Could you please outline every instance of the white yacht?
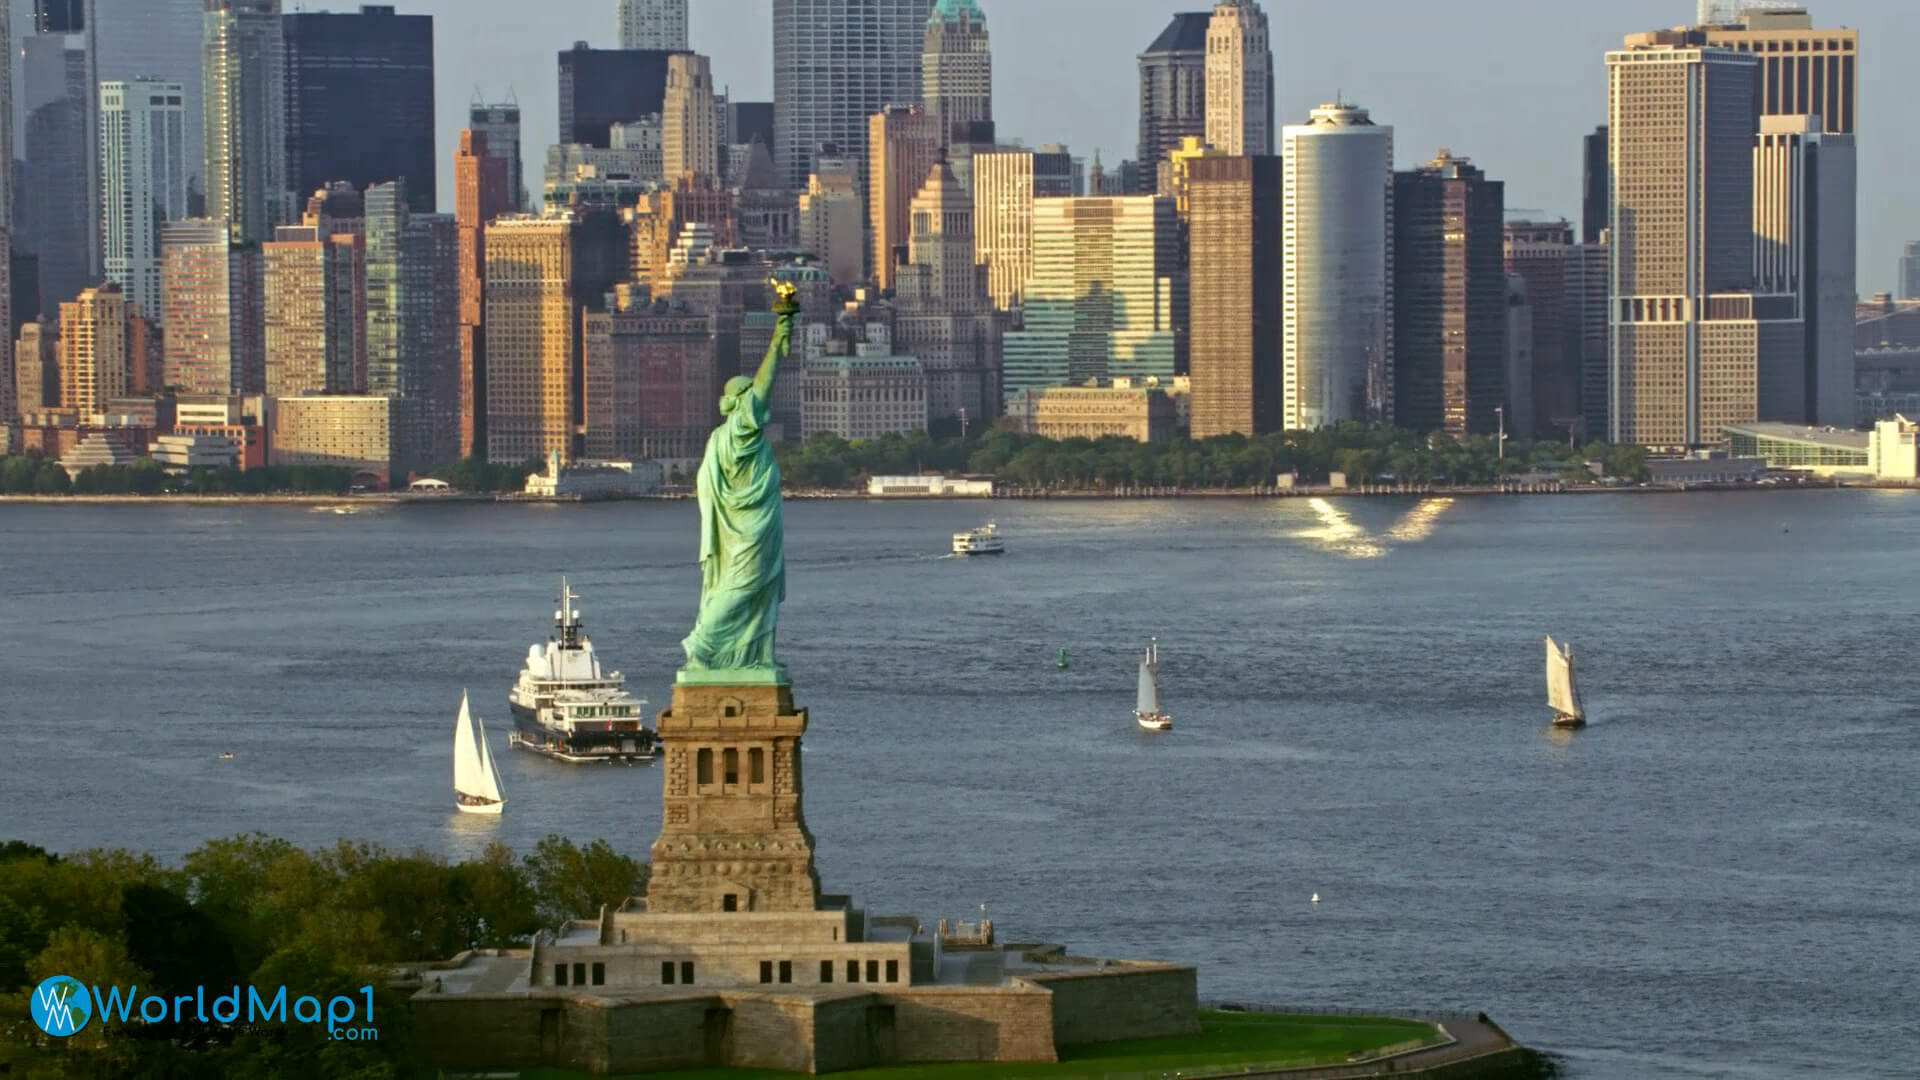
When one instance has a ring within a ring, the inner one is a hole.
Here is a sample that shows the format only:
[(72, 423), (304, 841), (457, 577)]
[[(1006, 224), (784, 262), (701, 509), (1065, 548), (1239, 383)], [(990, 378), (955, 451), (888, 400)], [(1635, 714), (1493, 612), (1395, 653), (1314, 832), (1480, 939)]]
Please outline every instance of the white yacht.
[(505, 801), (497, 768), (485, 735), (484, 724), (470, 713), (467, 694), (463, 692), (462, 703), (457, 718), (453, 749), (453, 782), (457, 809), (463, 813), (500, 816)]
[(957, 555), (996, 555), (1004, 553), (1004, 541), (998, 533), (996, 524), (990, 521), (981, 527), (954, 533), (952, 544), (952, 552)]
[(530, 646), (525, 665), (507, 697), (517, 728), (509, 735), (509, 745), (568, 762), (629, 762), (655, 757), (654, 734), (642, 724), (643, 701), (626, 690), (622, 673), (603, 670), (589, 638), (584, 633), (576, 598), (563, 577), (555, 632), (544, 645)]

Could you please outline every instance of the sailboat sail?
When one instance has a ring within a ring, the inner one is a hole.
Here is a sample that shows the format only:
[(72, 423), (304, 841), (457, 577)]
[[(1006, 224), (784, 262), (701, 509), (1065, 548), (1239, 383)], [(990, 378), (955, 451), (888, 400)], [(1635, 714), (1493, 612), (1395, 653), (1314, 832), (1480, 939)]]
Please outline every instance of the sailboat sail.
[(464, 694), (457, 722), (454, 743), (454, 786), (456, 793), (494, 802), (502, 801), (497, 770), (484, 734), (484, 726), (471, 715), (467, 698)]
[(495, 802), (504, 802), (498, 770), (487, 739), (483, 720), (475, 719), (475, 736), (479, 749), (482, 772), (479, 782), (479, 788), (470, 793)]
[(1576, 718), (1583, 717), (1575, 688), (1570, 651), (1557, 644), (1549, 635), (1545, 640), (1546, 648), (1546, 669), (1549, 706), (1559, 714)]
[(1157, 661), (1153, 651), (1149, 650), (1142, 660), (1139, 669), (1139, 679), (1136, 712), (1150, 716), (1160, 713), (1157, 688)]

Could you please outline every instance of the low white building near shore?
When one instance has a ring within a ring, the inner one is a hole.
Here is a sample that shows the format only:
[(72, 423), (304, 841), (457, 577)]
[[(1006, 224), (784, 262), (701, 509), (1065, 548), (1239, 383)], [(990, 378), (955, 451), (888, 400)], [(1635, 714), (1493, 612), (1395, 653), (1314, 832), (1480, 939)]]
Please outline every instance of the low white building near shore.
[(557, 452), (549, 452), (547, 470), (527, 477), (524, 493), (532, 497), (593, 499), (644, 496), (659, 494), (663, 483), (663, 470), (657, 462), (583, 461), (562, 465)]
[(904, 476), (874, 476), (869, 479), (867, 495), (878, 497), (990, 497), (994, 494), (994, 481), (989, 477), (947, 477), (935, 474)]
[(157, 436), (149, 446), (149, 456), (170, 471), (176, 472), (198, 467), (229, 468), (238, 465), (239, 447), (232, 439), (223, 436), (199, 434), (170, 434)]
[(1920, 480), (1920, 424), (1897, 413), (1893, 418), (1876, 422), (1870, 435), (1868, 445), (1870, 467), (1877, 480)]

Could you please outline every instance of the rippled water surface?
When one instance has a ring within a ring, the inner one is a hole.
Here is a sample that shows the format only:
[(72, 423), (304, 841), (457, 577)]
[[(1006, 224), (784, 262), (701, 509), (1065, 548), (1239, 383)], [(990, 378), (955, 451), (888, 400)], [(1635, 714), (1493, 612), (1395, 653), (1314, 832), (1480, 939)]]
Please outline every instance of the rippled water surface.
[[(1867, 491), (1634, 497), (967, 503), (794, 502), (787, 506), (789, 594), (780, 649), (809, 711), (806, 808), (826, 885), (883, 910), (973, 918), (983, 902), (1006, 936), (1067, 942), (1078, 952), (1194, 961), (1205, 995), (1286, 1003), (1486, 1009), (1521, 1039), (1562, 1055), (1574, 1077), (1905, 1076), (1920, 1052), (1920, 809), (1914, 797), (1920, 714), (1920, 495)], [(658, 828), (656, 769), (564, 766), (505, 749), (505, 693), (529, 644), (546, 636), (558, 575), (572, 576), (595, 644), (659, 707), (697, 603), (696, 515), (686, 502), (578, 507), (441, 505), (319, 514), (303, 507), (0, 507), (1, 832), (51, 847), (124, 846), (176, 857), (208, 838), (255, 828), (313, 846), (345, 836), (466, 857), (497, 836), (522, 850), (551, 831), (643, 849)], [(452, 812), (451, 721), (464, 687), (491, 728), (510, 803), (502, 819), (481, 822)], [(1572, 641), (1592, 724), (1571, 737), (1547, 729), (1540, 635)], [(1130, 718), (1137, 650), (1158, 634), (1171, 735), (1141, 733)], [(1000, 560), (943, 558), (950, 534), (996, 512), (1010, 551)]]

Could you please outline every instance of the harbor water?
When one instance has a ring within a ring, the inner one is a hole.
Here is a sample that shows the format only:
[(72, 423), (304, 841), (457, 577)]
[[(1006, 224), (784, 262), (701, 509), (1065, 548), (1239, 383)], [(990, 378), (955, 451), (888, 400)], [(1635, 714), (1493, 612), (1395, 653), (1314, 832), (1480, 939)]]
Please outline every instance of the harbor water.
[[(881, 912), (991, 919), (1007, 939), (1061, 941), (1082, 954), (1192, 961), (1205, 997), (1245, 1001), (1487, 1011), (1522, 1040), (1558, 1055), (1573, 1078), (1906, 1076), (1920, 1053), (1920, 801), (1920, 664), (1915, 663), (1920, 492), (1820, 491), (1639, 496), (966, 502), (795, 501), (786, 506), (789, 586), (778, 646), (813, 725), (805, 739), (806, 806), (824, 884)], [(497, 838), (524, 852), (550, 832), (643, 853), (659, 826), (659, 770), (651, 766), (570, 766), (508, 749), (505, 694), (530, 646), (547, 636), (561, 574), (575, 587), (596, 649), (659, 709), (698, 602), (697, 521), (689, 501), (589, 505), (404, 505), (337, 513), (290, 506), (1, 506), (0, 834), (60, 850), (120, 846), (175, 859), (209, 838), (257, 830), (309, 846), (350, 838), (468, 858)], [(450, 738), (462, 689), (488, 724), (508, 803), (497, 820), (454, 812)], [(1589, 727), (1550, 730), (1541, 638), (1573, 645)], [(1142, 732), (1132, 717), (1139, 657), (1150, 636), (1160, 639), (1159, 689), (1173, 732)], [(992, 559), (950, 557), (951, 535), (996, 515), (1008, 554)]]

